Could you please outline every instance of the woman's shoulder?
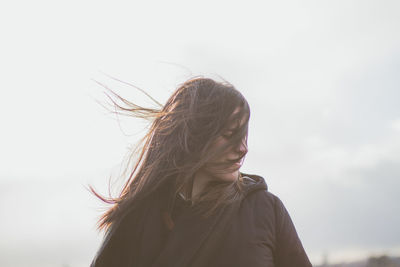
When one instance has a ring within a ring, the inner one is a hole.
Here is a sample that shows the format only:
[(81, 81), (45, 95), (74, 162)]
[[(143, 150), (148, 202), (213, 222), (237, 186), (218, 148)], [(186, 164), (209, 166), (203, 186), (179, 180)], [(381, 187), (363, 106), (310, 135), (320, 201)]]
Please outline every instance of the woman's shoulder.
[(275, 242), (277, 227), (280, 223), (282, 214), (280, 211), (280, 202), (278, 197), (269, 191), (266, 185), (262, 186), (265, 181), (261, 176), (247, 175), (248, 178), (244, 178), (243, 182), (248, 184), (249, 187), (247, 193), (242, 200), (238, 214), (239, 218), (238, 220), (239, 224), (243, 225), (250, 230), (249, 231), (256, 234), (255, 238), (260, 238), (262, 243), (269, 244), (273, 247), (275, 247)]

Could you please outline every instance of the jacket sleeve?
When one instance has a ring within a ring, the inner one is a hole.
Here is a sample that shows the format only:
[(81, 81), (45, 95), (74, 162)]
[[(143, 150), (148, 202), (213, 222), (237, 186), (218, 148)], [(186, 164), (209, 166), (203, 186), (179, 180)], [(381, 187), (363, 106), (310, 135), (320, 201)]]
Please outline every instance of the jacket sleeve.
[(276, 239), (275, 262), (276, 267), (312, 267), (296, 231), (296, 230), (288, 212), (282, 202), (279, 198), (275, 196), (275, 202), (274, 207), (276, 222)]

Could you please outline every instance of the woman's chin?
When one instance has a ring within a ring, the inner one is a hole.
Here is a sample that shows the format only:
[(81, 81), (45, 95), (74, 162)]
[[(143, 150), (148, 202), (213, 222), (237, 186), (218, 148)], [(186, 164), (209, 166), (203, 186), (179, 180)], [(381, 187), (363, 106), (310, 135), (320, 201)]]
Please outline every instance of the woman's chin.
[(229, 182), (233, 182), (237, 180), (239, 176), (239, 171), (240, 165), (239, 167), (235, 167), (229, 170), (230, 169), (224, 170), (226, 171), (217, 170), (205, 169), (204, 172), (211, 180), (218, 181)]
[(230, 173), (219, 174), (214, 178), (217, 178), (223, 181), (229, 182), (233, 182), (237, 180), (239, 176), (239, 172), (237, 169), (237, 171)]

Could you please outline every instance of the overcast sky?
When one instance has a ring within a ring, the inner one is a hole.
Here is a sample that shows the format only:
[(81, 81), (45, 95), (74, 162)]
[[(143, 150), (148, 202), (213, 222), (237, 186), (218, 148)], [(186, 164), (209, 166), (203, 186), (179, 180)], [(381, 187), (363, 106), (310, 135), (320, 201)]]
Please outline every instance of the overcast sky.
[(179, 84), (193, 76), (202, 75), (217, 79), (221, 77), (232, 83), (247, 98), (252, 111), (249, 132), (249, 152), (241, 171), (264, 176), (271, 192), (280, 197), (289, 211), (312, 263), (319, 264), (325, 254), (332, 261), (350, 260), (384, 253), (400, 255), (400, 97), (400, 2), (396, 1), (180, 1), (10, 1), (0, 4), (0, 89), (0, 162), (0, 266), (88, 266), (103, 237), (94, 230), (101, 204), (83, 188), (90, 183), (105, 193), (109, 174), (118, 172), (118, 167), (129, 147), (143, 135), (145, 124), (135, 119), (117, 118), (107, 113), (95, 100), (107, 101), (102, 89), (94, 80), (104, 83), (132, 101), (151, 107), (151, 102), (135, 89), (112, 80), (106, 74), (137, 85), (163, 103)]

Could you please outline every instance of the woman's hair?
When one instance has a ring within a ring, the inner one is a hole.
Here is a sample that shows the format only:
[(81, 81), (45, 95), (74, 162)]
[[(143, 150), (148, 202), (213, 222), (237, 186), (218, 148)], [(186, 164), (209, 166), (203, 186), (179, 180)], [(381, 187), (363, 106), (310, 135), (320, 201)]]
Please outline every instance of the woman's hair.
[[(144, 205), (145, 198), (172, 184), (173, 190), (169, 197), (174, 198), (181, 189), (193, 183), (194, 174), (205, 166), (218, 166), (222, 169), (226, 169), (232, 163), (245, 156), (246, 152), (230, 162), (216, 163), (211, 159), (219, 158), (229, 149), (236, 149), (244, 139), (247, 143), (247, 133), (250, 114), (249, 106), (243, 95), (230, 84), (226, 82), (217, 82), (208, 78), (197, 77), (189, 80), (180, 85), (164, 105), (159, 109), (144, 108), (126, 100), (109, 89), (122, 104), (119, 104), (111, 98), (114, 105), (122, 114), (151, 120), (151, 125), (147, 133), (136, 148), (131, 152), (130, 161), (135, 155), (137, 158), (134, 163), (128, 161), (129, 175), (118, 197), (104, 197), (99, 194), (90, 186), (90, 190), (98, 197), (105, 202), (112, 205), (101, 217), (99, 221), (99, 229), (107, 229), (120, 218), (135, 207)], [(239, 178), (234, 182), (213, 181), (209, 183), (197, 201), (200, 212), (206, 217), (211, 215), (219, 209), (242, 198), (243, 194)], [(227, 144), (217, 149), (213, 149), (213, 142), (230, 128), (232, 124), (236, 125), (235, 131), (229, 138)], [(234, 114), (235, 108), (239, 108), (238, 112)], [(240, 124), (241, 119), (245, 122)]]

